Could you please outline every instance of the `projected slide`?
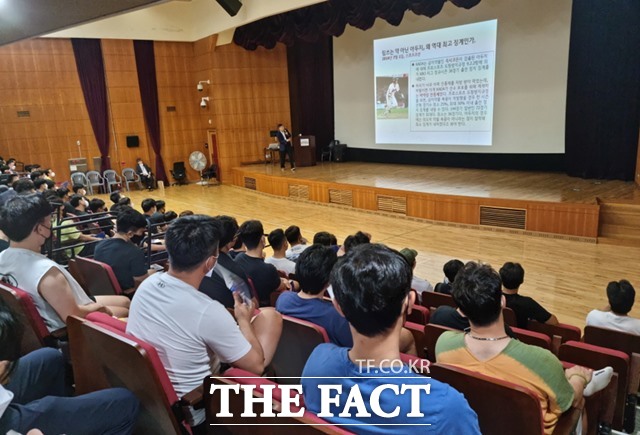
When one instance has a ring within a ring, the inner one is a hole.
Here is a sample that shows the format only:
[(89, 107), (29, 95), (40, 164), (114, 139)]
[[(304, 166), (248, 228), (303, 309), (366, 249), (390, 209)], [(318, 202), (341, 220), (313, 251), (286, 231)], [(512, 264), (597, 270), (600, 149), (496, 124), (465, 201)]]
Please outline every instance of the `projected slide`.
[(472, 145), (492, 145), (492, 134), (497, 25), (497, 20), (483, 22), (376, 40), (374, 44), (376, 143), (385, 144)]

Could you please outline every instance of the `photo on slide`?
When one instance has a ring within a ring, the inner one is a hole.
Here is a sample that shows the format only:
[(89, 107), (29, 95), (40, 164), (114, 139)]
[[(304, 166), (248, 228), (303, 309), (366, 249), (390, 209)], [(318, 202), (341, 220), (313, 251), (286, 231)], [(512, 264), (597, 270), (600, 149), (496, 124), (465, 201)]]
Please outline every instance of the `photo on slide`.
[(402, 75), (388, 76), (382, 76), (376, 77), (376, 115), (377, 119), (409, 119), (407, 91), (408, 87), (408, 74)]

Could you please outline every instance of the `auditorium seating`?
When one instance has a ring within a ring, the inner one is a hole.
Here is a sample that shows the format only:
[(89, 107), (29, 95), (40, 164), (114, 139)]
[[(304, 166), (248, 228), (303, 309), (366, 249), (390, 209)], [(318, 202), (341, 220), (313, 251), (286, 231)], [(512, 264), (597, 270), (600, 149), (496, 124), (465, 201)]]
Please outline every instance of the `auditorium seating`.
[(440, 293), (432, 292), (423, 292), (422, 295), (421, 305), (431, 310), (436, 308), (442, 305), (447, 305), (453, 307), (457, 307), (453, 299), (450, 295)]
[(425, 325), (409, 321), (405, 321), (404, 327), (412, 333), (414, 340), (417, 352), (417, 356), (421, 358), (426, 358), (426, 348), (425, 329)]
[(411, 308), (411, 313), (407, 314), (407, 321), (416, 323), (424, 325), (429, 322), (430, 314), (429, 309), (423, 306), (413, 304)]
[(270, 366), (274, 374), (274, 378), (278, 383), (285, 384), (299, 384), (303, 368), (309, 356), (318, 344), (331, 342), (324, 328), (307, 321), (284, 315), (283, 316), (283, 330), (275, 353)]
[(123, 293), (112, 269), (109, 265), (92, 259), (81, 257), (76, 257), (74, 269), (78, 271), (83, 278), (86, 286), (85, 290), (92, 296), (113, 295), (119, 295)]
[[(436, 363), (431, 365), (430, 372), (433, 378), (446, 383), (463, 393), (472, 409), (477, 413), (481, 432), (487, 434), (500, 434), (539, 435), (544, 433), (544, 428), (540, 403), (536, 395), (531, 391), (515, 384), (486, 376), (479, 373), (456, 367)], [(572, 408), (561, 416), (553, 433), (558, 434), (571, 434), (578, 422), (582, 409), (578, 408)]]
[(21, 355), (25, 355), (34, 350), (44, 347), (61, 347), (61, 340), (66, 339), (67, 332), (65, 327), (50, 333), (43, 319), (40, 315), (30, 295), (24, 291), (8, 284), (0, 282), (0, 297), (7, 306), (15, 313), (23, 327), (23, 334), (21, 342)]
[(554, 335), (561, 338), (562, 343), (572, 340), (577, 341), (581, 341), (581, 332), (579, 328), (571, 325), (561, 323), (557, 325), (550, 325), (538, 322), (530, 319), (528, 322), (526, 329), (537, 332), (543, 333), (553, 339)]
[(511, 328), (517, 339), (527, 344), (537, 346), (552, 351), (552, 339), (544, 334), (515, 327), (511, 327)]
[[(579, 365), (593, 369), (599, 369), (607, 366), (611, 366), (618, 376), (615, 416), (612, 423), (612, 427), (617, 430), (622, 430), (625, 413), (625, 404), (629, 390), (630, 374), (629, 357), (625, 353), (593, 345), (575, 341), (569, 341), (560, 345), (559, 357), (561, 361)], [(635, 419), (635, 406), (629, 412), (633, 415), (628, 418)], [(634, 393), (637, 392), (637, 384)]]
[(511, 308), (505, 307), (503, 309), (503, 315), (504, 323), (512, 327), (518, 326), (517, 325), (517, 321), (515, 313)]
[(427, 324), (424, 328), (425, 343), (426, 351), (426, 357), (429, 361), (436, 362), (435, 349), (437, 341), (441, 334), (447, 331), (453, 331), (460, 332), (460, 331), (450, 328), (443, 326), (432, 324)]
[(135, 434), (183, 434), (190, 429), (184, 421), (183, 407), (189, 405), (202, 406), (202, 391), (201, 387), (179, 399), (155, 350), (151, 345), (121, 331), (121, 328), (112, 326), (112, 322), (117, 321), (104, 314), (96, 313), (87, 321), (75, 316), (69, 316), (68, 323), (71, 357), (74, 370), (76, 393), (83, 394), (111, 387), (124, 387), (133, 392), (140, 401), (141, 406)]

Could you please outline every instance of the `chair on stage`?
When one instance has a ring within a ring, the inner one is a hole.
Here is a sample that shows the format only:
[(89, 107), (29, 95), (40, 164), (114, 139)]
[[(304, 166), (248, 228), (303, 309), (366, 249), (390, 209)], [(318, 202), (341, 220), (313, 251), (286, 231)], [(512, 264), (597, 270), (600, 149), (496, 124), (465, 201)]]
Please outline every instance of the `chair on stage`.
[[(92, 195), (101, 193), (101, 190), (104, 189), (104, 180), (98, 171), (88, 171), (86, 174), (88, 185), (89, 194)], [(96, 188), (96, 190), (93, 189)]]
[(123, 168), (122, 175), (125, 185), (127, 191), (131, 191), (130, 190), (129, 184), (136, 184), (141, 191), (143, 188), (140, 177), (135, 171), (134, 169), (130, 168)]
[(71, 174), (71, 179), (72, 185), (77, 185), (77, 184), (85, 186), (89, 191), (90, 189), (88, 186), (89, 183), (87, 177), (84, 173), (80, 172), (76, 172)]
[(337, 141), (338, 144), (339, 142), (340, 141), (333, 140), (331, 141), (330, 141), (328, 145), (322, 149), (321, 154), (321, 162), (323, 162), (326, 157), (330, 163), (332, 160), (334, 149)]
[(186, 181), (186, 170), (184, 162), (173, 162), (173, 169), (170, 171), (175, 182), (170, 185), (179, 185), (188, 184)]
[(106, 189), (109, 194), (113, 192), (112, 186), (116, 186), (116, 190), (118, 190), (122, 183), (121, 177), (117, 173), (115, 170), (110, 169), (103, 172), (103, 177)]

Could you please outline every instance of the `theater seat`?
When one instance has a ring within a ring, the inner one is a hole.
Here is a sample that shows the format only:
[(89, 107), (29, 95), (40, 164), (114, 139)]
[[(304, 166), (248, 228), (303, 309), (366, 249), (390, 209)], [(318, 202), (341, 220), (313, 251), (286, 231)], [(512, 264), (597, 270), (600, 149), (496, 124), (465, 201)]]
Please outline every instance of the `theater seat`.
[(421, 305), (429, 309), (433, 309), (438, 307), (442, 305), (445, 305), (453, 307), (457, 307), (451, 295), (441, 293), (431, 292), (423, 292), (422, 295)]
[(528, 322), (526, 329), (537, 332), (543, 333), (553, 339), (553, 336), (559, 336), (562, 343), (572, 340), (576, 341), (580, 341), (581, 337), (581, 331), (578, 327), (571, 325), (561, 323), (557, 325), (550, 325), (538, 322), (530, 319)]
[[(472, 409), (477, 413), (481, 432), (485, 434), (501, 434), (540, 435), (544, 433), (544, 428), (541, 409), (539, 400), (533, 392), (521, 386), (461, 368), (436, 363), (431, 365), (430, 369), (431, 377), (438, 380), (449, 384), (464, 395)], [(577, 425), (582, 409), (572, 408), (561, 416), (553, 434), (570, 434)]]
[(123, 387), (129, 389), (140, 400), (141, 408), (135, 432), (137, 434), (181, 434), (190, 433), (190, 427), (185, 423), (183, 406), (201, 404), (202, 392), (201, 388), (180, 399), (174, 390), (155, 348), (147, 343), (123, 332), (118, 320), (96, 314), (91, 316), (94, 321), (86, 320), (71, 315), (67, 320), (71, 354), (77, 395), (112, 387)]
[(92, 259), (81, 257), (76, 257), (75, 262), (75, 267), (82, 276), (85, 284), (87, 286), (85, 290), (92, 296), (113, 295), (118, 295), (122, 294), (122, 290), (110, 265)]
[(18, 318), (23, 328), (23, 336), (21, 342), (21, 355), (25, 355), (28, 353), (43, 347), (48, 347), (61, 348), (61, 341), (66, 339), (66, 327), (50, 333), (43, 319), (40, 315), (30, 295), (26, 292), (18, 288), (2, 282), (0, 282), (0, 298), (14, 313)]
[(544, 334), (515, 327), (511, 327), (512, 331), (516, 336), (518, 340), (530, 345), (541, 347), (548, 350), (552, 351), (552, 342), (551, 338)]
[(309, 356), (315, 348), (317, 346), (322, 343), (328, 343), (330, 340), (324, 328), (310, 322), (289, 316), (283, 315), (283, 330), (275, 353), (270, 366), (274, 374), (274, 380), (279, 383), (284, 384), (299, 384), (303, 369)]
[(515, 313), (511, 308), (505, 307), (503, 309), (503, 317), (504, 323), (510, 326), (511, 327), (517, 326), (517, 319)]
[(454, 329), (439, 325), (431, 324), (427, 324), (424, 328), (425, 343), (426, 351), (426, 357), (430, 362), (436, 362), (435, 349), (437, 341), (441, 334), (447, 331), (452, 331), (461, 332)]
[(430, 314), (429, 309), (423, 306), (414, 304), (411, 308), (411, 313), (407, 315), (406, 319), (407, 321), (425, 325), (429, 322)]
[(417, 353), (418, 358), (426, 358), (426, 344), (425, 335), (424, 331), (425, 325), (408, 321), (407, 320), (403, 326), (412, 333), (416, 347)]

